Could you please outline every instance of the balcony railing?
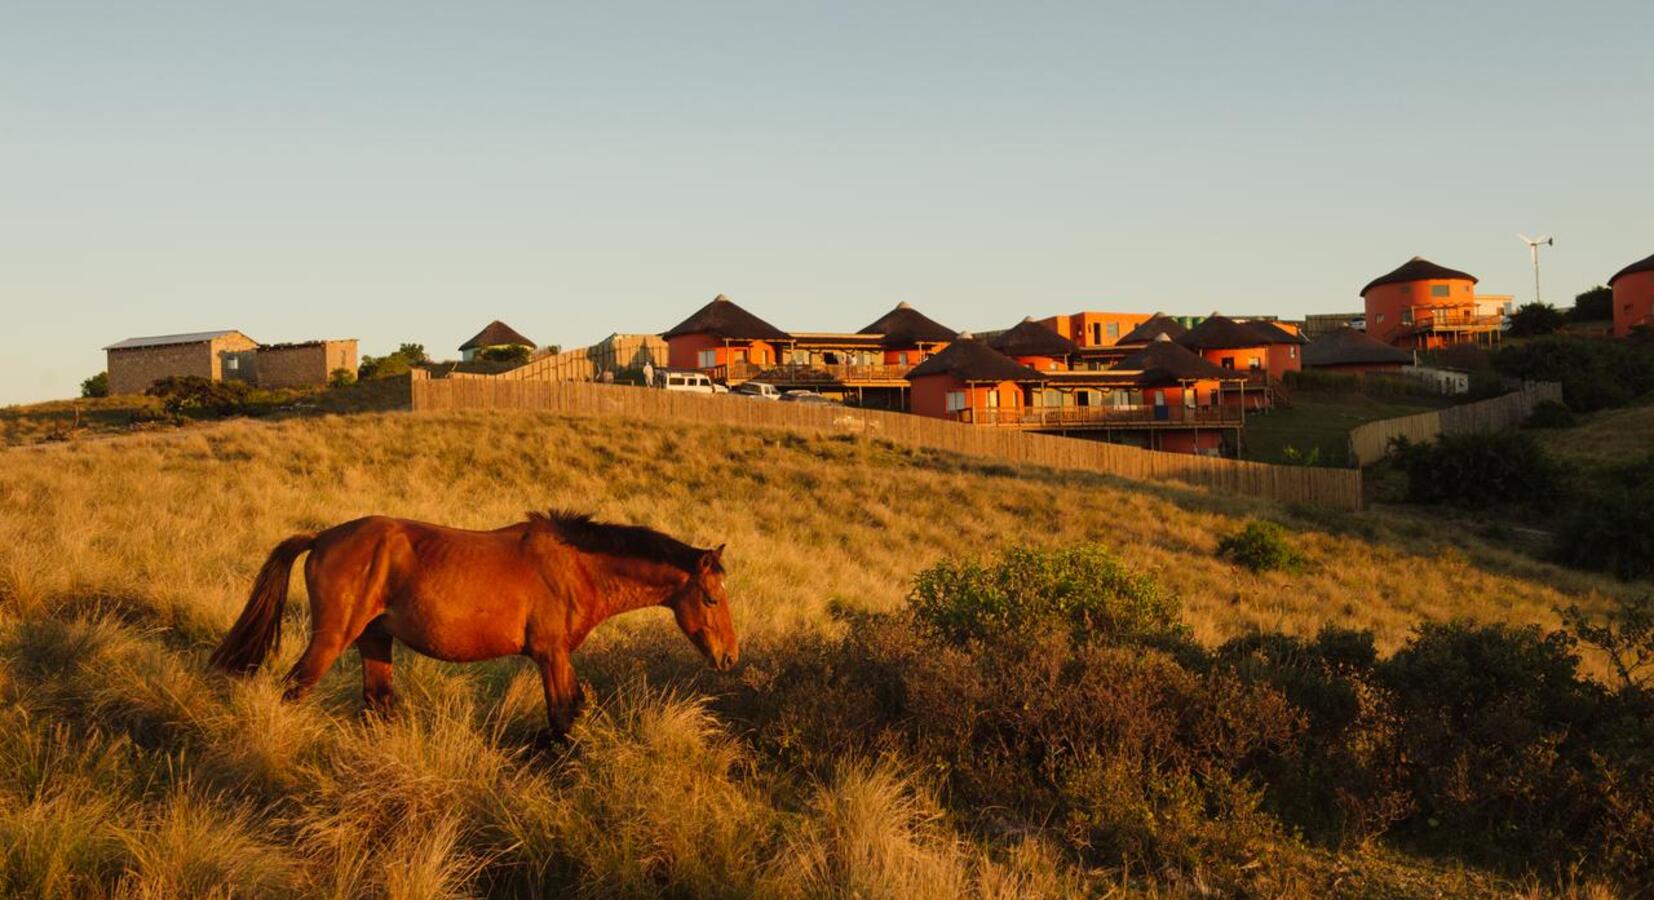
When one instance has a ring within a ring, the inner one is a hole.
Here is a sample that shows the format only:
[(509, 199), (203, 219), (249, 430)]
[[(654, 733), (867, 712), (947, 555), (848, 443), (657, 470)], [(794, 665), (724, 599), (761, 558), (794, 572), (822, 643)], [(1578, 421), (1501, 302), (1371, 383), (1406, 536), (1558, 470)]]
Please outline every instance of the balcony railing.
[(864, 364), (786, 363), (767, 366), (740, 360), (706, 370), (714, 380), (727, 382), (756, 380), (774, 384), (845, 384), (879, 382), (903, 382), (913, 365)]
[(956, 420), (968, 424), (1028, 428), (1163, 426), (1167, 427), (1238, 426), (1244, 422), (1242, 410), (1234, 406), (1198, 407), (1145, 405), (1141, 406), (1066, 407), (1008, 407), (960, 410), (955, 413)]
[(1477, 315), (1468, 313), (1415, 311), (1411, 325), (1415, 332), (1434, 331), (1481, 331), (1498, 330), (1502, 327), (1503, 315)]

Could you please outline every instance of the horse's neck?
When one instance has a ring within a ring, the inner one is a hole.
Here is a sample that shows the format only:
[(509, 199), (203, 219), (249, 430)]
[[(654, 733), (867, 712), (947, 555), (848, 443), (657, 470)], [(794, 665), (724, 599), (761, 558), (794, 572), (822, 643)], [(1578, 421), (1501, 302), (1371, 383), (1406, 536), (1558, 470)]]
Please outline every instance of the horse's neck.
[(678, 568), (664, 564), (625, 558), (605, 557), (599, 564), (599, 621), (634, 610), (662, 605), (683, 586), (687, 576)]

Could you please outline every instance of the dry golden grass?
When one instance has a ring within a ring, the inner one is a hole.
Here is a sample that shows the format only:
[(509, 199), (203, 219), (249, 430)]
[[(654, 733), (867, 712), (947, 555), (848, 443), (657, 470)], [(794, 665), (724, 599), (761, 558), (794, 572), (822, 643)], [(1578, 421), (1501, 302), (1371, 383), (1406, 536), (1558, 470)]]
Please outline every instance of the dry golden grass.
[[(1422, 619), (1457, 617), (1554, 624), (1554, 605), (1593, 604), (1626, 587), (1524, 559), (1460, 531), (1443, 536), (1411, 516), (1298, 513), (1243, 500), (1078, 474), (1023, 470), (856, 440), (543, 415), (381, 414), (225, 425), (0, 451), (0, 893), (29, 895), (442, 897), (494, 893), (652, 896), (668, 885), (683, 895), (1038, 896), (1088, 891), (1120, 875), (1064, 871), (1041, 844), (965, 837), (950, 825), (924, 786), (895, 761), (847, 760), (830, 782), (814, 787), (760, 768), (697, 696), (694, 683), (647, 685), (630, 675), (635, 647), (673, 647), (688, 667), (694, 653), (683, 640), (639, 642), (671, 632), (670, 616), (639, 613), (602, 628), (581, 655), (613, 685), (578, 727), (576, 748), (564, 758), (533, 757), (525, 745), (542, 720), (538, 683), (515, 660), (458, 668), (399, 652), (397, 678), (403, 713), (389, 722), (359, 721), (355, 659), (347, 655), (307, 704), (283, 705), (272, 674), (234, 683), (205, 670), (205, 655), (235, 615), (267, 550), (284, 535), (376, 512), (481, 528), (518, 520), (526, 509), (560, 505), (661, 528), (703, 546), (728, 541), (736, 621), (752, 654), (794, 631), (830, 628), (829, 605), (890, 610), (903, 600), (912, 574), (945, 554), (983, 554), (1007, 546), (1104, 541), (1178, 591), (1198, 636), (1211, 642), (1261, 627), (1308, 635), (1327, 623), (1370, 628), (1391, 649)], [(1215, 559), (1216, 541), (1254, 515), (1287, 521), (1313, 568), (1304, 575), (1248, 575)], [(292, 604), (291, 634), (304, 634), (301, 578)], [(303, 644), (290, 639), (270, 669), (283, 671)]]

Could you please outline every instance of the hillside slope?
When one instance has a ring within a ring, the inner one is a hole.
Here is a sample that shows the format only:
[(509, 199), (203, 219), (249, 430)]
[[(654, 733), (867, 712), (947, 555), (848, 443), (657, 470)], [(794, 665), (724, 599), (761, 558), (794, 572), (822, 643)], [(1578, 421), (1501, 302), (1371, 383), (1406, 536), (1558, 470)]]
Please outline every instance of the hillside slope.
[[(1242, 500), (1080, 474), (1025, 470), (857, 440), (550, 416), (380, 414), (221, 426), (0, 451), (0, 762), (1, 829), (15, 841), (2, 885), (30, 893), (205, 893), (227, 884), (240, 894), (438, 894), (566, 883), (624, 894), (668, 883), (688, 894), (716, 893), (717, 873), (744, 866), (762, 893), (798, 893), (865, 877), (871, 894), (1059, 894), (1088, 877), (1054, 866), (1044, 845), (951, 834), (918, 781), (876, 760), (847, 760), (816, 800), (794, 776), (767, 769), (694, 698), (717, 687), (663, 614), (639, 613), (600, 629), (576, 663), (606, 704), (583, 725), (577, 758), (557, 764), (524, 751), (542, 716), (538, 683), (515, 659), (461, 668), (398, 655), (404, 715), (389, 723), (357, 723), (356, 660), (348, 654), (309, 704), (282, 706), (271, 674), (237, 685), (204, 670), (205, 655), (233, 618), (265, 553), (285, 535), (376, 512), (483, 529), (519, 520), (526, 510), (559, 507), (655, 526), (701, 546), (727, 542), (734, 615), (755, 672), (784, 640), (843, 628), (829, 609), (891, 610), (903, 602), (915, 572), (946, 555), (980, 556), (1007, 547), (1103, 542), (1178, 595), (1197, 639), (1210, 643), (1264, 628), (1311, 636), (1325, 623), (1372, 629), (1382, 650), (1398, 646), (1420, 620), (1458, 617), (1553, 626), (1556, 605), (1596, 605), (1621, 586), (1523, 559), (1466, 534), (1434, 535), (1416, 520), (1299, 513)], [(1251, 575), (1214, 558), (1215, 543), (1254, 515), (1287, 522), (1311, 564), (1308, 573)], [(1473, 890), (1477, 876), (1403, 865), (1420, 890)], [(1349, 859), (1333, 867), (1384, 882), (1387, 860)], [(781, 873), (820, 864), (820, 882), (796, 882)], [(303, 642), (289, 639), (271, 670), (284, 671)], [(305, 633), (301, 601), (289, 606), (289, 634)], [(693, 790), (661, 793), (687, 772)]]

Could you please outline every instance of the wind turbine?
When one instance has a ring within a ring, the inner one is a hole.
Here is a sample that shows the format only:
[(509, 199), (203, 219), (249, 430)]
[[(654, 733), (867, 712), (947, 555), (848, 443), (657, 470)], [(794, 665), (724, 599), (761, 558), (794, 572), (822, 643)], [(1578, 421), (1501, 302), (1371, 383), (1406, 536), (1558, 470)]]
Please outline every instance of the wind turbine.
[(1536, 238), (1530, 238), (1519, 233), (1517, 237), (1529, 246), (1533, 261), (1535, 281), (1535, 303), (1542, 302), (1540, 294), (1539, 259), (1539, 249), (1541, 245), (1554, 246), (1554, 238), (1542, 235)]

